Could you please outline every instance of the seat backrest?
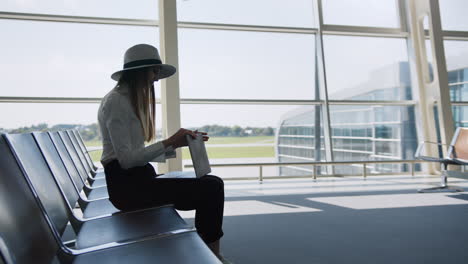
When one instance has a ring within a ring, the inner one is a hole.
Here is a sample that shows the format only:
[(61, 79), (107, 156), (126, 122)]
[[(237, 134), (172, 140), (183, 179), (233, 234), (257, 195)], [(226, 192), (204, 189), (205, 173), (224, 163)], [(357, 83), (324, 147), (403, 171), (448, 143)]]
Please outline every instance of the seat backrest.
[(73, 161), (72, 158), (58, 133), (59, 132), (49, 132), (50, 137), (55, 147), (68, 172), (80, 193), (84, 186), (84, 182)]
[(27, 134), (6, 134), (6, 139), (10, 146), (26, 177), (31, 184), (31, 188), (35, 191), (43, 206), (46, 213), (49, 217), (54, 227), (62, 236), (71, 215), (71, 212), (57, 184), (31, 133)]
[(468, 160), (468, 128), (460, 127), (458, 127), (454, 134), (454, 137), (451, 144), (451, 148), (449, 151), (449, 157), (457, 159)]
[(11, 261), (7, 262), (4, 257), (3, 254), (0, 254), (0, 264), (8, 264), (13, 262)]
[(3, 252), (4, 256), (9, 255), (4, 261), (8, 264), (12, 262), (18, 264), (41, 263), (50, 263), (54, 257), (59, 247), (33, 193), (28, 185), (21, 169), (3, 136), (0, 136), (0, 232), (0, 236), (7, 249), (7, 252)]
[(64, 132), (66, 132), (72, 144), (72, 145), (77, 153), (83, 165), (87, 172), (91, 172), (93, 171), (88, 163), (84, 154), (75, 136), (71, 130), (68, 130)]
[(4, 240), (0, 233), (0, 264), (13, 264), (13, 262), (12, 257)]
[(74, 208), (79, 198), (79, 195), (77, 191), (81, 191), (74, 185), (70, 176), (51, 139), (47, 132), (40, 132), (42, 133), (35, 132), (33, 134), (34, 138), (42, 153), (52, 173), (59, 184), (71, 208)]
[(83, 180), (83, 181), (87, 181), (89, 174), (87, 173), (89, 173), (83, 165), (82, 161), (81, 161), (75, 148), (74, 148), (69, 136), (67, 135), (69, 134), (64, 131), (59, 131), (58, 133), (66, 148), (66, 149), (70, 156), (79, 174)]
[(90, 167), (95, 168), (94, 164), (89, 154), (81, 136), (78, 130), (71, 130), (75, 137), (81, 149), (84, 154), (87, 161)]

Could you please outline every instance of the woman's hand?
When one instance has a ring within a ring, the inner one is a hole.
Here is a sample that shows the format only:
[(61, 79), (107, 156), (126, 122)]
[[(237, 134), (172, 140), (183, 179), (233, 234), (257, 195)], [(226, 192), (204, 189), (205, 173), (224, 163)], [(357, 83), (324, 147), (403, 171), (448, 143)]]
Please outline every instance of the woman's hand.
[(209, 138), (205, 132), (198, 132), (197, 130), (193, 131), (182, 128), (177, 131), (177, 132), (167, 139), (163, 141), (163, 143), (166, 147), (171, 146), (175, 149), (180, 147), (187, 146), (188, 144), (186, 136), (189, 135), (193, 138), (195, 138), (197, 134), (199, 134), (203, 135), (203, 140), (207, 142)]
[(209, 139), (209, 137), (208, 137), (206, 132), (200, 132), (197, 130), (195, 130), (194, 133), (200, 135), (204, 136), (203, 137), (203, 141), (208, 141)]

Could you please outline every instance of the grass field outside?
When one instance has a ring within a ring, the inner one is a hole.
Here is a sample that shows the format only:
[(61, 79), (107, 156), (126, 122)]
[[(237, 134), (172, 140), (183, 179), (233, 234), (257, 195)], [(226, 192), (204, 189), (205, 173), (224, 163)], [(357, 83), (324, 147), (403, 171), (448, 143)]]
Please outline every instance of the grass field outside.
[[(251, 137), (214, 137), (209, 140), (206, 145), (209, 158), (212, 159), (235, 158), (275, 157), (274, 148), (274, 136), (253, 136)], [(102, 150), (90, 152), (92, 158), (96, 163), (101, 158)], [(87, 147), (101, 147), (101, 141), (87, 141), (85, 143)], [(189, 149), (185, 147), (182, 150), (182, 159), (190, 159)], [(271, 144), (271, 146), (266, 145), (256, 146), (249, 146), (249, 144)], [(223, 143), (222, 147), (209, 146), (212, 145), (217, 145)], [(224, 144), (233, 144), (232, 148)]]
[(99, 140), (95, 140), (91, 141), (86, 141), (84, 142), (87, 147), (100, 147), (102, 146), (102, 142)]
[[(265, 147), (227, 147), (207, 148), (208, 157), (213, 159), (232, 158), (242, 158), (265, 157), (274, 157), (274, 147)], [(183, 148), (182, 155), (182, 159), (191, 159), (190, 154), (188, 148)]]
[(273, 144), (274, 142), (274, 137), (272, 136), (254, 136), (250, 137), (214, 137), (210, 138), (208, 142), (206, 143), (207, 145), (214, 144), (246, 144), (265, 143), (269, 143)]

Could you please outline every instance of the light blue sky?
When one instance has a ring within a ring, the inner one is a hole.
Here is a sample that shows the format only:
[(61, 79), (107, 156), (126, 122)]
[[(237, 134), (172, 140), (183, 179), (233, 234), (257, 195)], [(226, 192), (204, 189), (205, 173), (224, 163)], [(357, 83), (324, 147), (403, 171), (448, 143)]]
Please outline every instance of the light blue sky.
[[(116, 84), (109, 77), (112, 72), (121, 68), (123, 52), (132, 45), (139, 43), (159, 44), (159, 34), (157, 28), (2, 20), (2, 47), (0, 51), (2, 79), (0, 90), (1, 96), (56, 96), (101, 97)], [(265, 99), (314, 99), (314, 39), (312, 35), (179, 29), (179, 71), (182, 98)], [(178, 19), (184, 21), (304, 27), (314, 27), (313, 6), (310, 0), (283, 1), (279, 0), (178, 0)], [(324, 42), (330, 95), (348, 87), (355, 87), (368, 79), (372, 72), (383, 66), (407, 59), (406, 42), (400, 39), (361, 38), (326, 36)], [(0, 11), (60, 14), (65, 15), (157, 19), (158, 9), (156, 0), (120, 1), (114, 0), (1, 0)], [(276, 126), (281, 116), (295, 106), (258, 106), (182, 105), (182, 124), (187, 127), (208, 124), (267, 126)], [(0, 104), (0, 111), (17, 114), (2, 117), (0, 127), (10, 128), (46, 122), (50, 124), (63, 123), (80, 123), (87, 124), (96, 122), (97, 105), (87, 104)], [(324, 19), (326, 23), (393, 27), (398, 25), (394, 0), (324, 0)], [(460, 7), (468, 9), (467, 0), (441, 0), (444, 28), (468, 30), (468, 20)], [(454, 43), (446, 55), (455, 56), (468, 50), (468, 43)]]

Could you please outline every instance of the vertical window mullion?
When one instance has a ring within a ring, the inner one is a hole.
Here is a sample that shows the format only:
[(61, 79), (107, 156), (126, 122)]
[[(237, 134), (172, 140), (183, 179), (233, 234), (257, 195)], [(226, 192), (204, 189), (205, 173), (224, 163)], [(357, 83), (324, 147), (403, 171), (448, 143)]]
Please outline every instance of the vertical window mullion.
[[(318, 0), (316, 2), (316, 13), (315, 17), (317, 21), (316, 25), (318, 30), (316, 37), (316, 49), (317, 77), (319, 88), (321, 92), (322, 96), (321, 101), (324, 102), (321, 106), (322, 108), (322, 121), (324, 137), (325, 155), (327, 161), (333, 161), (333, 150), (331, 133), (330, 118), (329, 109), (328, 94), (326, 82), (326, 73), (324, 53), (323, 44), (323, 35), (322, 31), (323, 25), (323, 18), (322, 1)], [(327, 166), (328, 174), (334, 174), (333, 166)]]

